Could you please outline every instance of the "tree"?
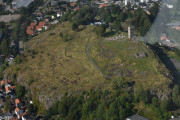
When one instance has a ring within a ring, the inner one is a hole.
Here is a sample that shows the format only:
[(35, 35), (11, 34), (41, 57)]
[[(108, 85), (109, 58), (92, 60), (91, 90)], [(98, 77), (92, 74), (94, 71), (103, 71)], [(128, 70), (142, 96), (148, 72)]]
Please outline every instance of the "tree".
[(33, 104), (29, 104), (28, 107), (28, 113), (34, 113), (34, 105)]
[(18, 97), (19, 98), (23, 98), (25, 94), (25, 87), (20, 85), (17, 85), (16, 88), (16, 93)]
[(113, 28), (117, 31), (122, 30), (122, 27), (120, 22), (118, 21), (114, 21), (113, 24)]
[(172, 99), (176, 106), (180, 107), (180, 99), (179, 90), (179, 86), (177, 85), (176, 84), (173, 88), (172, 95)]
[(101, 26), (97, 26), (95, 29), (95, 32), (97, 36), (101, 37), (105, 35), (106, 29), (104, 25), (99, 25)]
[(12, 107), (11, 106), (11, 100), (10, 96), (7, 96), (5, 101), (4, 108), (5, 112), (6, 112), (10, 111)]
[(160, 107), (163, 112), (169, 111), (168, 110), (169, 105), (168, 107), (169, 103), (167, 100), (162, 100), (164, 101), (161, 101)]
[(78, 25), (75, 23), (73, 23), (72, 26), (72, 30), (74, 30), (74, 31), (78, 29)]
[(134, 96), (136, 101), (141, 101), (145, 103), (145, 104), (149, 102), (149, 97), (148, 92), (143, 89), (142, 87), (139, 87), (135, 89), (134, 92)]
[(107, 115), (107, 119), (110, 120), (118, 120), (119, 111), (116, 103), (114, 102), (113, 101), (110, 105), (106, 115)]
[(153, 97), (152, 100), (152, 105), (157, 108), (159, 106), (158, 99), (155, 97)]
[(61, 115), (61, 117), (65, 117), (68, 113), (69, 106), (68, 108), (67, 103), (66, 98), (65, 98), (62, 100), (61, 101), (58, 106), (58, 113), (62, 114)]
[(5, 27), (5, 22), (0, 22), (0, 29), (4, 29)]
[(6, 39), (2, 39), (4, 40), (2, 41), (0, 47), (1, 45), (1, 51), (6, 55), (8, 55), (9, 50), (8, 43)]
[(63, 38), (63, 33), (60, 32), (60, 37)]

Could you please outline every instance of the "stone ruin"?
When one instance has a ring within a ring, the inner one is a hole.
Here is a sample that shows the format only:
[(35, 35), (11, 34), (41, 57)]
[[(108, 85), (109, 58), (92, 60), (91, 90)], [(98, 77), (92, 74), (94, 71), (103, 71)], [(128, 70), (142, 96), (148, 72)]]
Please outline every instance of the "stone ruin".
[(147, 54), (143, 52), (139, 52), (141, 53), (136, 53), (135, 56), (137, 58), (143, 58), (147, 57)]

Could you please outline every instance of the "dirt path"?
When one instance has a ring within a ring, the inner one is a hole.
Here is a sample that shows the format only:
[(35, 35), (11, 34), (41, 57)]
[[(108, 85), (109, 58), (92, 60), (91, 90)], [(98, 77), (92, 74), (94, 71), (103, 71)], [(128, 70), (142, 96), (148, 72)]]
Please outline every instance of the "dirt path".
[(109, 38), (107, 38), (103, 41), (94, 43), (90, 45), (86, 45), (85, 50), (86, 53), (89, 59), (94, 65), (96, 68), (97, 69), (102, 73), (105, 78), (111, 79), (111, 77), (103, 72), (99, 66), (98, 66), (89, 53), (89, 49), (92, 47), (101, 43), (115, 41), (121, 41), (121, 42), (126, 40), (124, 38), (126, 37), (122, 35), (122, 37), (120, 37), (121, 35), (120, 36)]

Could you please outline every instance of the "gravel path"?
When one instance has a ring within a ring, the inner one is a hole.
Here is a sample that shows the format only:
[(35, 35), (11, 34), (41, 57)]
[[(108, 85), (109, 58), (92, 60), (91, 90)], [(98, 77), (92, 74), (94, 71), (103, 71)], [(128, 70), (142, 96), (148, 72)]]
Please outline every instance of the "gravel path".
[(92, 45), (86, 45), (85, 50), (87, 55), (90, 60), (94, 65), (96, 68), (97, 69), (103, 74), (103, 76), (109, 79), (112, 78), (110, 76), (104, 73), (101, 69), (95, 62), (92, 58), (90, 54), (89, 53), (89, 49), (94, 46), (99, 44), (100, 43), (106, 42), (117, 41), (125, 41), (125, 38), (124, 40), (125, 36), (123, 35), (118, 35), (120, 36), (116, 36), (111, 38), (107, 38), (103, 41), (91, 44)]

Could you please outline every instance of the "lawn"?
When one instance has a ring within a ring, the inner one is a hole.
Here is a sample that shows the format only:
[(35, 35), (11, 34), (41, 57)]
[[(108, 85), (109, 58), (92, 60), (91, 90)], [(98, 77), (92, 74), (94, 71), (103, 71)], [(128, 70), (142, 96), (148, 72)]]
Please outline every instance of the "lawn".
[[(163, 83), (168, 83), (172, 82), (170, 81), (163, 75), (162, 76), (162, 71), (168, 73), (168, 71), (163, 64), (158, 62), (156, 58), (154, 58), (152, 54), (142, 43), (143, 42), (138, 42), (125, 39), (126, 40), (109, 42), (104, 42), (95, 46), (94, 46), (89, 50), (92, 57), (95, 62), (101, 69), (105, 73), (111, 76), (113, 78), (111, 79), (116, 79), (120, 77), (124, 77), (128, 79), (127, 80), (131, 81), (135, 81), (137, 84), (135, 85), (142, 85), (147, 89), (151, 89), (156, 87)], [(143, 58), (136, 58), (134, 54), (139, 53), (142, 52), (146, 53), (147, 57)]]

